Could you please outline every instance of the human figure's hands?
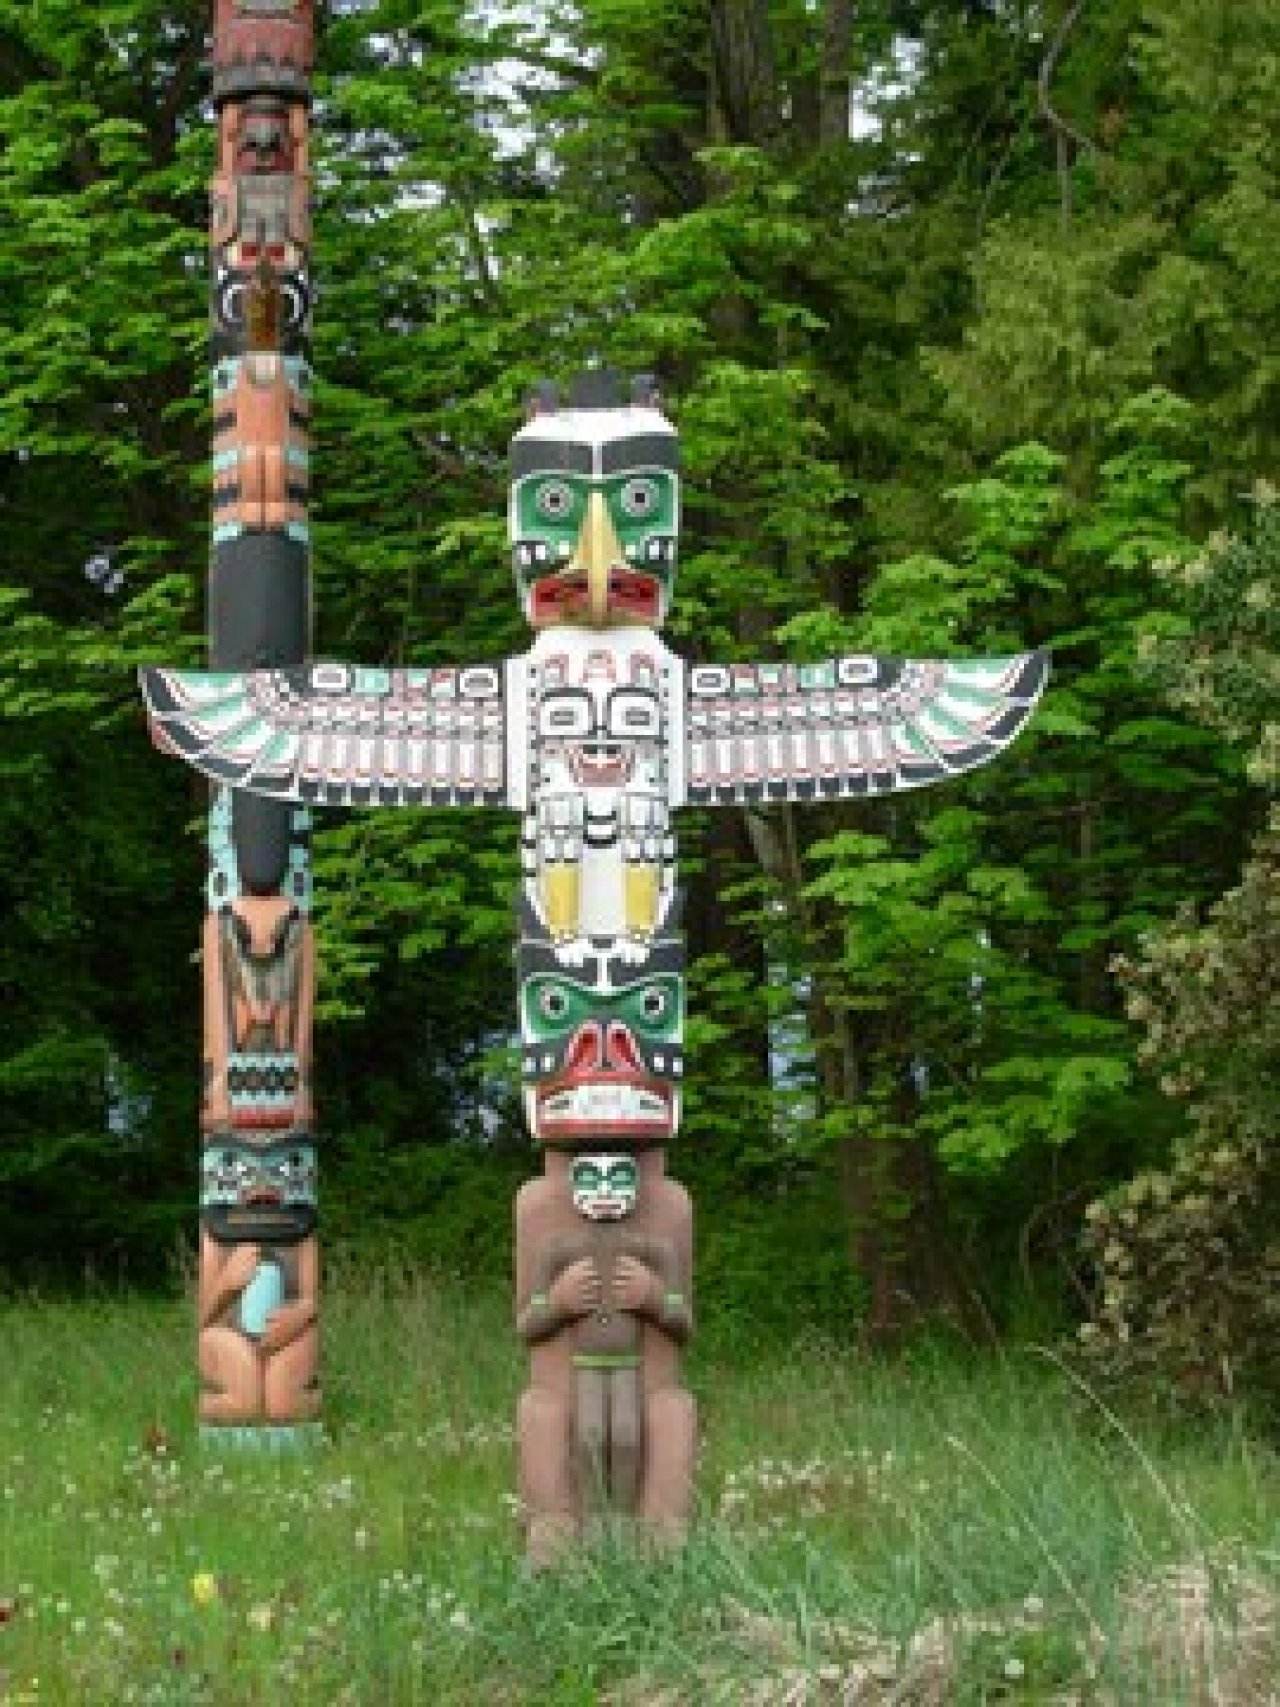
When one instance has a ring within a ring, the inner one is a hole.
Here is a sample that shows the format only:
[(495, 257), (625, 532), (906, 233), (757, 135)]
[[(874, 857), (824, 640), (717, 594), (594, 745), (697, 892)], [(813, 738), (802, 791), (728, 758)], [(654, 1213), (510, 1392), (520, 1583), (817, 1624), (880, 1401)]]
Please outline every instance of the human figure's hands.
[(655, 1311), (661, 1300), (661, 1283), (657, 1275), (640, 1259), (623, 1254), (618, 1260), (614, 1272), (611, 1296), (621, 1310), (635, 1312)]
[(221, 1282), (228, 1289), (238, 1293), (243, 1291), (252, 1280), (261, 1260), (261, 1249), (256, 1243), (234, 1245), (226, 1260), (221, 1273)]
[(602, 1290), (600, 1276), (592, 1257), (584, 1257), (568, 1265), (551, 1285), (548, 1295), (548, 1302), (552, 1309), (561, 1315), (574, 1318), (586, 1315), (600, 1307)]

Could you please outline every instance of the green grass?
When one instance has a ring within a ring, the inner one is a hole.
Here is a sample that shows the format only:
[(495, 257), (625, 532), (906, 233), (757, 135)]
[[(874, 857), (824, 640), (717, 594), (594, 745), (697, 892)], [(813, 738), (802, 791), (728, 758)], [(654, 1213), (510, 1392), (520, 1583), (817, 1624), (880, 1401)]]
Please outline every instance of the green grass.
[[(688, 1370), (700, 1404), (699, 1518), (686, 1549), (656, 1561), (617, 1546), (538, 1579), (523, 1573), (514, 1515), (513, 1406), (524, 1375), (504, 1293), (410, 1272), (345, 1270), (329, 1277), (323, 1345), (329, 1444), (292, 1459), (221, 1455), (198, 1447), (190, 1304), (128, 1297), (0, 1302), (0, 1701), (113, 1705), (130, 1701), (236, 1707), (438, 1704), (882, 1703), (1260, 1703), (1280, 1701), (1280, 1464), (1237, 1418), (1199, 1427), (1117, 1416), (1054, 1360), (1031, 1349), (969, 1360), (941, 1352), (886, 1366), (814, 1342), (777, 1352), (716, 1348), (714, 1322), (704, 1323)], [(207, 1605), (192, 1593), (199, 1572), (217, 1580)]]

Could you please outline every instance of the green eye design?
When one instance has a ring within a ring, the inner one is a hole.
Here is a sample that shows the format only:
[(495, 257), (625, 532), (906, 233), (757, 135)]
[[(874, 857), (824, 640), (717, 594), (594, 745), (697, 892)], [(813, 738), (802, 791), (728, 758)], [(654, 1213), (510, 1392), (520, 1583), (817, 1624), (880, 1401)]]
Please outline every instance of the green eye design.
[(634, 519), (643, 519), (653, 515), (658, 508), (659, 494), (657, 484), (652, 480), (636, 478), (627, 481), (620, 492), (620, 502), (625, 514)]
[(586, 1191), (597, 1191), (601, 1183), (601, 1176), (600, 1171), (593, 1163), (578, 1163), (573, 1168), (572, 1179), (575, 1189)]
[(526, 1031), (539, 1041), (549, 1043), (564, 1039), (593, 1015), (593, 999), (589, 993), (559, 979), (549, 976), (540, 976), (528, 981), (522, 997)]
[(546, 481), (537, 489), (536, 503), (539, 513), (551, 521), (562, 521), (568, 517), (574, 507), (574, 495), (572, 489), (562, 481)]
[(607, 1187), (611, 1192), (630, 1191), (636, 1184), (636, 1167), (631, 1161), (616, 1163), (609, 1169), (607, 1177)]
[(619, 1017), (632, 1028), (637, 1037), (654, 1042), (671, 1040), (678, 1036), (681, 1019), (681, 996), (679, 979), (674, 976), (662, 976), (651, 980), (625, 993), (618, 1002)]

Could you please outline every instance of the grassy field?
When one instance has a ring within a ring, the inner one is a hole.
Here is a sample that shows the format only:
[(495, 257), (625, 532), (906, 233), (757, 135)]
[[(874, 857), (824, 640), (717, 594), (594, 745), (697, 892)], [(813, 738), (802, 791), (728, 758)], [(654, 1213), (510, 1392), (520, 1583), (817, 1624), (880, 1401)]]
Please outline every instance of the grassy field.
[(512, 1408), (523, 1375), (505, 1295), (413, 1273), (347, 1271), (330, 1277), (324, 1330), (329, 1444), (297, 1458), (224, 1457), (196, 1444), (190, 1304), (126, 1297), (0, 1303), (0, 1701), (110, 1707), (127, 1701), (237, 1707), (522, 1703), (537, 1707), (652, 1707), (680, 1703), (1280, 1703), (1280, 1461), (1236, 1419), (1207, 1430), (1118, 1416), (1050, 1356), (1030, 1348), (971, 1362), (937, 1354), (886, 1367), (813, 1342), (775, 1353), (716, 1343), (715, 1322), (704, 1323), (688, 1369), (701, 1406), (699, 1518), (687, 1549), (666, 1561), (600, 1552), (549, 1578), (524, 1575), (513, 1511)]

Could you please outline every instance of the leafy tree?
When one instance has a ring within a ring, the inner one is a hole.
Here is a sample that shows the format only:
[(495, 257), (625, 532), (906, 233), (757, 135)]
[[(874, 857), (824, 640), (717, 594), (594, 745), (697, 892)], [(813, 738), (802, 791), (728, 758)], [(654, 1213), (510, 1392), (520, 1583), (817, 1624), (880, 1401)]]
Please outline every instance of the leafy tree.
[(1045, 182), (1041, 207), (1016, 207), (989, 223), (974, 274), (978, 305), (960, 348), (939, 348), (931, 367), (945, 387), (949, 417), (985, 455), (1021, 438), (1041, 437), (1068, 452), (1074, 462), (1095, 462), (1100, 432), (1126, 398), (1159, 384), (1193, 403), (1205, 449), (1193, 491), (1202, 514), (1220, 522), (1259, 469), (1273, 467), (1279, 449), (1273, 403), (1277, 301), (1274, 269), (1276, 152), (1270, 67), (1280, 46), (1280, 16), (1266, 0), (1245, 0), (1229, 8), (1203, 6), (1196, 0), (1139, 0), (1135, 3), (1045, 8), (1058, 47), (1050, 100), (1060, 119), (1056, 188)]
[[(1189, 1121), (1168, 1159), (1089, 1207), (1087, 1242), (1101, 1283), (1094, 1318), (1082, 1331), (1098, 1356), (1114, 1371), (1164, 1374), (1197, 1392), (1221, 1396), (1243, 1385), (1280, 1391), (1276, 1338), (1280, 1273), (1280, 1165), (1275, 1098), (1267, 1093), (1280, 1079), (1280, 812), (1273, 806), (1237, 883), (1199, 919), (1190, 905), (1119, 964), (1130, 1017), (1144, 1028), (1139, 1057), (1159, 1074), (1164, 1093), (1185, 1106)], [(1173, 699), (1228, 735), (1244, 754), (1259, 788), (1275, 796), (1280, 705), (1280, 653), (1276, 590), (1280, 583), (1280, 509), (1272, 491), (1261, 489), (1250, 535), (1218, 538), (1189, 563), (1168, 565), (1164, 573), (1177, 602), (1177, 618), (1154, 637), (1148, 656)]]

